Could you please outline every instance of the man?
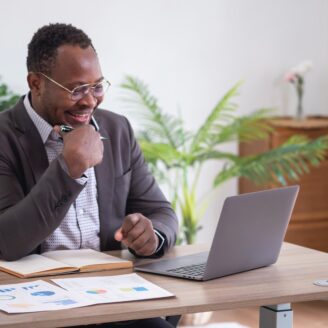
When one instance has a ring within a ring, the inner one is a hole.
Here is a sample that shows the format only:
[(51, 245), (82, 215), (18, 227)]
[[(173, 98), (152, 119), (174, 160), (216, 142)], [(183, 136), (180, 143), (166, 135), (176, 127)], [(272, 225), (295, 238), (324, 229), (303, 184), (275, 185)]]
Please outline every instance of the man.
[[(98, 108), (110, 83), (103, 76), (95, 49), (91, 41), (84, 32), (70, 25), (62, 24), (51, 24), (38, 29), (29, 44), (27, 60), (29, 93), (20, 99), (14, 107), (0, 115), (0, 257), (7, 260), (15, 260), (31, 253), (62, 249), (92, 248), (101, 251), (119, 249), (123, 243), (135, 256), (160, 256), (175, 243), (177, 228), (176, 216), (148, 170), (129, 123), (124, 117)], [(158, 318), (128, 324), (132, 327), (168, 327), (167, 323)], [(63, 125), (70, 127), (72, 131), (64, 133)]]

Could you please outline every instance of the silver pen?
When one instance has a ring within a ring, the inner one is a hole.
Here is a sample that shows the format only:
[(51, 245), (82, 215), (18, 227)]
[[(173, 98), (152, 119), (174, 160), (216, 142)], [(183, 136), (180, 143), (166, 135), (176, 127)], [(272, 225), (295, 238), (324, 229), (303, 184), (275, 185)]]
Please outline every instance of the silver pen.
[[(60, 128), (61, 132), (65, 133), (72, 132), (70, 131), (74, 130), (74, 128), (70, 126), (66, 125), (60, 125)], [(97, 132), (99, 131), (99, 126), (93, 116), (91, 118), (91, 122)], [(100, 139), (103, 140), (108, 140), (108, 138), (101, 136), (100, 135)]]

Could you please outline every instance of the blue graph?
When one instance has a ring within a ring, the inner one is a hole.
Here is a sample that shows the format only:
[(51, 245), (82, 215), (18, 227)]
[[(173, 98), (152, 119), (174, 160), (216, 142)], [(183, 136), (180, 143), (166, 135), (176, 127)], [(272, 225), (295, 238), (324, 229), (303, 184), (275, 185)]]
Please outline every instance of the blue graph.
[(22, 289), (27, 290), (33, 289), (38, 287), (40, 285), (29, 285), (31, 286), (26, 286), (22, 287)]
[(43, 303), (51, 303), (57, 305), (67, 305), (76, 304), (77, 302), (71, 299), (61, 299), (63, 300), (49, 301)]
[(142, 291), (147, 291), (148, 289), (142, 286), (140, 287), (133, 287), (134, 290), (139, 292)]
[(7, 292), (13, 291), (16, 289), (14, 288), (2, 288), (4, 289), (0, 289), (0, 292), (4, 293)]
[(30, 294), (33, 296), (50, 296), (55, 294), (55, 292), (49, 291), (37, 291), (39, 292), (34, 292)]

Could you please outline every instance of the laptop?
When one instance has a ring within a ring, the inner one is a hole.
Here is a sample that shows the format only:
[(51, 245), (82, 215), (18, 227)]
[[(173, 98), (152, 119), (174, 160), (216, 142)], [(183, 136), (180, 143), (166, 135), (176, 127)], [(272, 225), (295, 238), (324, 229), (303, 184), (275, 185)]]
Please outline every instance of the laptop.
[(134, 270), (201, 281), (205, 281), (270, 265), (277, 261), (287, 228), (300, 186), (291, 186), (227, 197), (224, 203), (210, 250), (206, 252), (164, 260), (160, 260), (150, 263), (136, 266)]

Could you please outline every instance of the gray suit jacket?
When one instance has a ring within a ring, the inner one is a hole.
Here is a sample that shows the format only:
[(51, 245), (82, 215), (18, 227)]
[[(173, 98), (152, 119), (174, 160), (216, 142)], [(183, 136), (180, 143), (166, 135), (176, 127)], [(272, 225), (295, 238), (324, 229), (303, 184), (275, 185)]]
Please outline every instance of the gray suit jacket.
[[(33, 252), (38, 252), (41, 242), (59, 226), (70, 206), (78, 196), (83, 187), (65, 173), (56, 159), (49, 165), (44, 145), (38, 132), (28, 115), (21, 99), (13, 108), (0, 114), (0, 257), (9, 260), (14, 260)], [(98, 108), (95, 113), (95, 117), (100, 127), (100, 134), (110, 140), (104, 140), (104, 154), (103, 161), (95, 167), (97, 183), (100, 228), (101, 250), (111, 250), (121, 248), (120, 244), (114, 238), (114, 233), (120, 226), (126, 214), (139, 212), (151, 219), (154, 227), (165, 235), (167, 240), (166, 248), (172, 246), (175, 242), (178, 226), (176, 217), (170, 205), (166, 200), (149, 171), (136, 141), (129, 123), (125, 117)]]

